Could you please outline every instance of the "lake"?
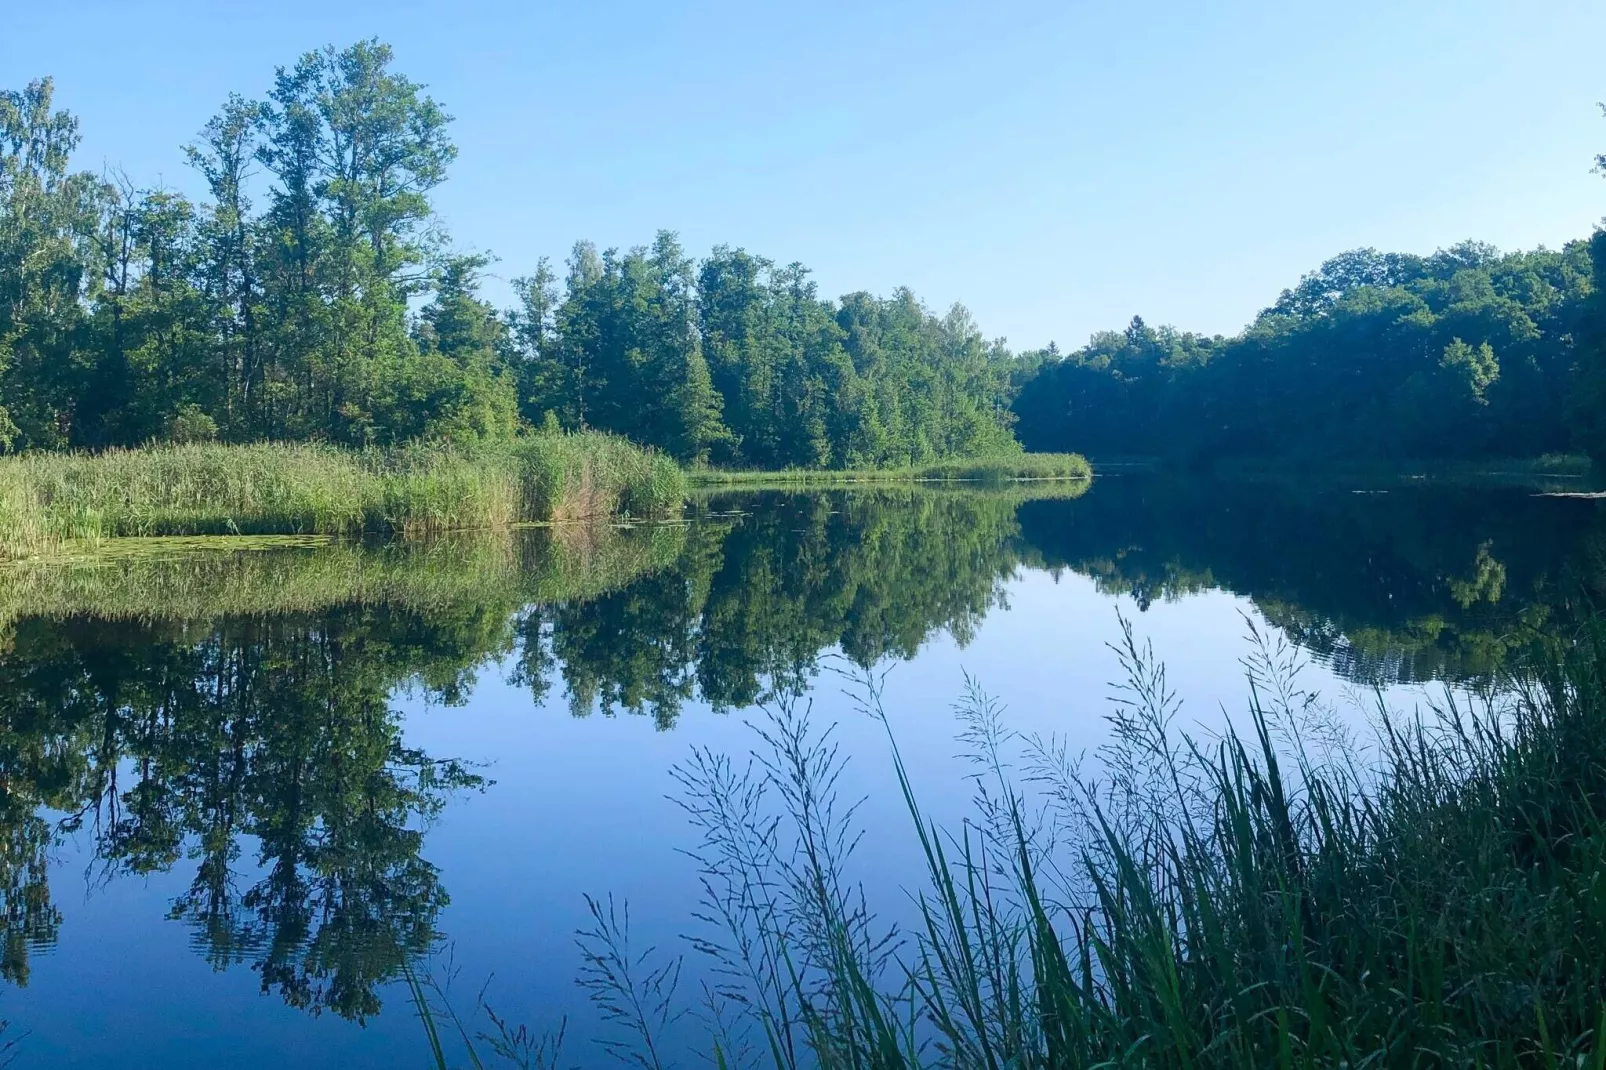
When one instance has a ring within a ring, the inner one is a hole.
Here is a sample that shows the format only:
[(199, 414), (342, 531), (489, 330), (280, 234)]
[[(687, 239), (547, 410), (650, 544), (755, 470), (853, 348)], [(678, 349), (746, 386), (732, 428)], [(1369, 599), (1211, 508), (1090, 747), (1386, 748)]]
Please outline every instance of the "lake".
[[(881, 918), (906, 922), (922, 860), (890, 762), (894, 739), (930, 818), (953, 825), (967, 814), (972, 788), (956, 705), (970, 679), (1004, 706), (1009, 728), (1097, 756), (1119, 679), (1122, 621), (1164, 661), (1183, 727), (1204, 737), (1222, 730), (1246, 705), (1246, 659), (1297, 657), (1300, 689), (1321, 695), (1335, 722), (1362, 735), (1375, 697), (1404, 710), (1496, 680), (1545, 640), (1577, 625), (1606, 582), (1606, 506), (1596, 499), (1424, 484), (1378, 490), (1178, 479), (1134, 472), (1099, 478), (1085, 493), (1052, 484), (986, 491), (943, 488), (703, 495), (680, 524), (506, 532), (390, 546), (291, 540), (276, 548), (123, 547), (101, 559), (11, 570), (0, 595), (0, 1008), (19, 1066), (296, 1065), (306, 1067), (426, 1065), (428, 1053), (402, 969), (437, 979), (466, 1013), (480, 994), (501, 1017), (542, 1030), (567, 1019), (566, 1064), (606, 1063), (593, 1038), (612, 1035), (577, 982), (588, 894), (628, 915), (631, 948), (658, 963), (684, 954), (677, 1005), (694, 1005), (708, 965), (685, 940), (699, 933), (700, 884), (682, 779), (696, 748), (746, 761), (769, 707), (805, 713), (847, 760), (836, 786), (863, 834), (849, 866)], [(706, 1031), (689, 1013), (668, 1027), (675, 1044), (695, 1048)], [(884, 721), (864, 710), (869, 687), (879, 687)]]

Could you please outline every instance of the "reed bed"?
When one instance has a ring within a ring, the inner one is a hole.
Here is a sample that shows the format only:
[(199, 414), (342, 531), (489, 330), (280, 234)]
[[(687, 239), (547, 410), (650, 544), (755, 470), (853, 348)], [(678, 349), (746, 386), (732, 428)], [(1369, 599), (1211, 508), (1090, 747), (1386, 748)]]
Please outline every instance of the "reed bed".
[(733, 471), (714, 469), (695, 470), (688, 474), (693, 486), (763, 489), (789, 487), (834, 487), (881, 483), (918, 482), (958, 482), (992, 484), (1037, 480), (1084, 481), (1092, 478), (1092, 468), (1083, 456), (1075, 454), (1019, 453), (989, 457), (961, 459), (897, 468), (828, 470), (800, 468), (771, 471)]
[(127, 536), (383, 533), (413, 535), (443, 531), (617, 515), (656, 516), (678, 509), (684, 494), (684, 477), (672, 460), (610, 435), (535, 435), (506, 444), (468, 449), (415, 446), (388, 452), (355, 452), (311, 444), (178, 445), (90, 454), (32, 454), (0, 458), (0, 559), (31, 557)]
[[(1314, 712), (1321, 706), (1299, 688), (1288, 650), (1263, 639), (1252, 658), (1245, 726), (1208, 742), (1179, 735), (1163, 667), (1127, 633), (1120, 650), (1127, 676), (1110, 716), (1113, 742), (1085, 769), (1055, 742), (1012, 735), (998, 706), (973, 685), (958, 705), (975, 770), (973, 812), (960, 828), (941, 829), (927, 818), (893, 741), (891, 770), (926, 862), (914, 894), (918, 923), (903, 933), (881, 923), (869, 903), (894, 889), (867, 889), (850, 879), (857, 836), (852, 801), (837, 798), (842, 756), (800, 702), (782, 702), (759, 720), (750, 761), (700, 748), (678, 769), (705, 887), (690, 949), (712, 978), (694, 998), (677, 990), (682, 962), (630, 951), (627, 909), (592, 901), (595, 925), (581, 933), (582, 976), (612, 1032), (603, 1045), (636, 1065), (662, 1070), (671, 1033), (699, 1014), (708, 1032), (698, 1047), (719, 1067), (1171, 1068), (1606, 1067), (1606, 628), (1596, 627), (1469, 709), (1459, 698), (1420, 718), (1382, 715), (1370, 746), (1360, 746)], [(567, 1066), (561, 1031), (538, 1038), (491, 1015), (492, 1030), (458, 1032), (467, 1048), (525, 1055), (524, 1065)], [(442, 1008), (418, 998), (426, 1020)]]

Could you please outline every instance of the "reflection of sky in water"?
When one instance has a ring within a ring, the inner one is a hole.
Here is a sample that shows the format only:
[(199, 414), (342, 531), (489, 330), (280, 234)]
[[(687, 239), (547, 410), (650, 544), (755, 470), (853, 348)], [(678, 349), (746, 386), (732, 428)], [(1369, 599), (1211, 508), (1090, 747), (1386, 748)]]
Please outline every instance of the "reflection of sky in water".
[[(454, 800), (429, 832), (423, 855), (438, 866), (452, 901), (439, 922), (453, 949), (456, 1000), (466, 1008), (489, 977), (488, 1001), (501, 1015), (539, 1027), (570, 1017), (569, 1055), (583, 1065), (603, 1057), (584, 1040), (593, 1029), (584, 995), (572, 981), (580, 962), (572, 934), (586, 919), (582, 892), (628, 898), (634, 942), (679, 951), (698, 895), (693, 864), (679, 851), (688, 837), (685, 817), (665, 798), (677, 790), (668, 770), (697, 744), (742, 753), (753, 742), (742, 713), (716, 713), (689, 701), (672, 731), (658, 732), (646, 716), (572, 718), (560, 685), (536, 708), (528, 691), (503, 682), (506, 673), (487, 666), (466, 706), (441, 709), (404, 693), (405, 741), (436, 756), (489, 763), (492, 788)], [(400, 985), (384, 990), (385, 1011), (362, 1028), (328, 1013), (316, 1019), (258, 992), (259, 978), (245, 965), (217, 973), (188, 945), (190, 929), (164, 917), (193, 874), (193, 862), (148, 878), (120, 877), (105, 889), (84, 887), (86, 834), (65, 845), (52, 883), (65, 918), (57, 948), (35, 957), (30, 987), (5, 991), (1, 1013), (28, 1031), (25, 1066), (146, 1065), (217, 1062), (239, 1065), (364, 1066), (423, 1065), (422, 1035)], [(951, 825), (964, 811), (968, 795), (951, 706), (968, 671), (1008, 707), (1007, 724), (1021, 732), (1064, 735), (1075, 748), (1095, 748), (1103, 738), (1106, 701), (1120, 668), (1107, 644), (1118, 637), (1117, 606), (1135, 618), (1139, 638), (1152, 641), (1184, 706), (1178, 724), (1211, 732), (1244, 706), (1245, 600), (1219, 591), (1156, 603), (1139, 615), (1129, 599), (1104, 596), (1084, 577), (1022, 570), (964, 650), (939, 633), (914, 661), (892, 665), (885, 689), (890, 721), (929, 817)], [(840, 786), (845, 797), (866, 796), (856, 870), (886, 918), (909, 917), (907, 894), (922, 869), (892, 772), (884, 729), (855, 710), (851, 681), (826, 670), (811, 689), (816, 719), (839, 723), (837, 739), (852, 760)], [(1311, 663), (1302, 682), (1338, 701), (1352, 688)], [(1396, 703), (1418, 702), (1422, 689), (1395, 688)], [(689, 960), (682, 996), (694, 995), (696, 962)], [(254, 844), (245, 844), (239, 868), (249, 872)]]

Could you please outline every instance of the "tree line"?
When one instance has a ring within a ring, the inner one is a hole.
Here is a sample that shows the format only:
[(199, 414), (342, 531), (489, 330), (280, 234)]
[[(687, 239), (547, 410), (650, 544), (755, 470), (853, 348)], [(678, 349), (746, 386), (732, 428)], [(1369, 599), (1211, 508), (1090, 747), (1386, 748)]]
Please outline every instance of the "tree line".
[(54, 106), (48, 78), (0, 95), (0, 444), (11, 449), (107, 448), (161, 440), (320, 440), (362, 447), (422, 439), (465, 441), (505, 438), (527, 427), (608, 430), (663, 449), (685, 461), (773, 467), (901, 464), (1018, 449), (1009, 433), (1010, 359), (959, 307), (938, 317), (907, 291), (824, 300), (806, 270), (722, 246), (698, 263), (665, 231), (651, 245), (622, 252), (577, 243), (562, 278), (545, 259), (515, 284), (518, 308), (498, 311), (480, 295), (489, 256), (454, 251), (431, 202), (455, 157), (446, 112), (416, 83), (395, 71), (389, 47), (369, 41), (309, 53), (277, 74), (264, 100), (232, 95), (184, 152), (207, 189), (203, 199), (72, 168), (78, 122)]
[(1077, 449), (1095, 455), (1142, 455), (1201, 461), (1230, 457), (1351, 458), (1518, 457), (1581, 450), (1599, 458), (1606, 449), (1606, 231), (1555, 250), (1507, 253), (1470, 241), (1427, 256), (1355, 250), (1329, 260), (1304, 277), (1235, 337), (1209, 336), (1149, 325), (1136, 316), (1125, 330), (1096, 333), (1087, 345), (1067, 355), (1052, 347), (1023, 357), (1036, 366), (1013, 403), (1021, 441), (1031, 450)]
[(770, 468), (892, 466), (1026, 449), (1183, 458), (1532, 455), (1578, 449), (1606, 455), (1606, 236), (1515, 254), (1470, 241), (1428, 256), (1355, 250), (1326, 261), (1232, 337), (1198, 335), (1133, 319), (1124, 331), (1099, 332), (1081, 349), (1014, 352), (984, 336), (961, 305), (937, 316), (908, 291), (823, 298), (806, 270), (722, 245), (698, 261), (668, 232), (625, 252), (580, 241), (560, 268), (543, 259), (514, 281), (515, 308), (495, 309), (480, 290), (492, 257), (454, 250), (431, 201), (456, 157), (447, 113), (417, 84), (395, 70), (389, 47), (370, 41), (312, 52), (278, 71), (263, 100), (232, 95), (184, 151), (206, 191), (202, 199), (72, 168), (78, 122), (54, 106), (48, 78), (0, 95), (0, 447), (16, 450), (130, 446), (156, 440), (317, 440), (355, 446), (504, 439), (528, 428), (601, 429), (658, 447), (687, 462)]

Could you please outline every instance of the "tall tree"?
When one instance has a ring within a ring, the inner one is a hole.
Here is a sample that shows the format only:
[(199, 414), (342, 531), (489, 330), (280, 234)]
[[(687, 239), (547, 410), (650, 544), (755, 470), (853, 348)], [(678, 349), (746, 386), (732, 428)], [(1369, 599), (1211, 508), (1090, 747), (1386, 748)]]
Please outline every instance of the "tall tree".
[(281, 261), (271, 276), (284, 333), (276, 347), (291, 372), (285, 389), (292, 409), (285, 422), (290, 433), (322, 432), (346, 442), (367, 442), (381, 435), (370, 411), (376, 376), (392, 372), (411, 355), (406, 302), (426, 287), (439, 235), (427, 227), (433, 215), (428, 195), (443, 179), (456, 150), (445, 135), (449, 117), (413, 82), (390, 71), (391, 48), (374, 40), (337, 51), (332, 47), (305, 55), (294, 68), (280, 70), (266, 114), (266, 138), (257, 155), (280, 180), (273, 192), (270, 242)]
[(84, 323), (83, 301), (95, 284), (93, 239), (105, 189), (91, 174), (69, 171), (70, 155), (79, 140), (77, 121), (68, 112), (53, 109), (53, 82), (48, 78), (30, 83), (24, 90), (0, 92), (0, 446), (14, 444), (42, 447), (65, 445), (71, 438), (74, 416), (72, 378)]
[(204, 211), (201, 231), (203, 284), (212, 307), (219, 378), (223, 390), (221, 421), (233, 436), (249, 436), (259, 423), (255, 390), (262, 373), (263, 340), (259, 335), (262, 296), (256, 261), (258, 255), (258, 228), (246, 188), (252, 179), (266, 113), (264, 106), (232, 93), (222, 109), (203, 128), (199, 142), (186, 147), (187, 158), (206, 180), (212, 201)]

